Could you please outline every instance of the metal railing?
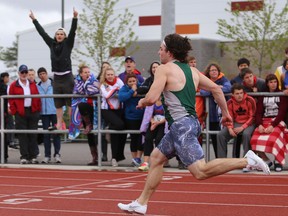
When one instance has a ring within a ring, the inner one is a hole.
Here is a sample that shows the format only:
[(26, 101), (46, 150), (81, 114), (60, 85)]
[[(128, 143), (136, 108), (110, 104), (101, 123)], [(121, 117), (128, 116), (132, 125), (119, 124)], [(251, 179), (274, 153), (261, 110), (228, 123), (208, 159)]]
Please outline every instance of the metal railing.
[[(53, 131), (45, 130), (24, 130), (4, 129), (4, 99), (15, 98), (76, 98), (89, 97), (86, 95), (75, 95), (67, 94), (59, 95), (53, 94), (55, 95), (32, 95), (28, 96), (22, 95), (4, 95), (0, 97), (0, 112), (1, 126), (0, 130), (1, 140), (1, 159), (0, 163), (3, 164), (4, 162), (4, 134), (15, 133), (13, 134), (25, 133), (44, 134), (42, 133), (51, 134), (68, 134), (69, 130), (57, 130)], [(206, 128), (202, 132), (206, 137), (206, 146), (205, 157), (206, 161), (210, 161), (210, 134), (216, 134), (220, 131), (213, 131), (209, 130), (209, 98), (210, 96), (205, 97), (205, 108), (207, 115), (206, 122)], [(140, 130), (117, 130), (101, 129), (101, 121), (98, 121), (98, 126), (96, 130), (92, 130), (91, 133), (97, 134), (98, 139), (98, 143), (101, 143), (102, 136), (100, 135), (103, 133), (131, 134), (135, 134), (140, 133)], [(259, 92), (257, 93), (247, 93), (251, 96), (284, 96), (283, 92), (272, 93), (264, 92)], [(97, 98), (98, 110), (98, 118), (101, 119), (101, 97), (99, 93), (98, 95), (88, 96), (91, 98)], [(101, 145), (98, 145), (98, 166), (102, 166), (101, 155), (102, 150)], [(225, 96), (231, 96), (231, 94), (225, 94)], [(200, 96), (197, 92), (197, 96)]]

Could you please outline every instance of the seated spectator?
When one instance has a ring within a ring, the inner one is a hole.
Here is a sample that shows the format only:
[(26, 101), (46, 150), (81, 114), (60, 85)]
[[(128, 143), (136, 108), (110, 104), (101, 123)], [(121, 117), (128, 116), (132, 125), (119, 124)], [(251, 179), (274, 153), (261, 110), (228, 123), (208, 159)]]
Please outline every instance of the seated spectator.
[(145, 140), (143, 145), (144, 149), (144, 161), (138, 168), (139, 170), (144, 171), (148, 171), (149, 169), (149, 161), (150, 155), (154, 147), (154, 139), (155, 141), (155, 147), (157, 147), (163, 137), (165, 133), (165, 126), (166, 121), (164, 115), (164, 109), (160, 97), (155, 104), (151, 106), (146, 107), (140, 130), (145, 136)]
[[(137, 89), (140, 85), (140, 83), (138, 83), (137, 78), (135, 74), (127, 74), (126, 79), (125, 85), (120, 88), (118, 96), (120, 101), (121, 102), (122, 102), (124, 106), (124, 110), (125, 124), (127, 130), (139, 130), (140, 128), (144, 112), (144, 109), (138, 109), (136, 108), (141, 97), (137, 97)], [(141, 157), (143, 152), (143, 148), (141, 136), (140, 134), (130, 134), (131, 139), (130, 148), (132, 156), (132, 163), (135, 167), (139, 167), (141, 164)]]
[[(274, 170), (280, 173), (283, 169), (283, 165), (285, 161), (285, 154), (287, 151), (286, 145), (288, 140), (286, 138), (286, 134), (284, 133), (286, 126), (283, 120), (287, 111), (288, 106), (287, 102), (287, 97), (283, 96), (263, 96), (258, 98), (257, 104), (256, 119), (256, 128), (252, 136), (251, 141), (251, 146), (254, 151), (270, 166), (272, 166), (272, 163), (269, 159), (266, 154), (269, 153), (273, 154), (275, 158), (274, 163)], [(266, 82), (267, 88), (269, 92), (278, 92), (280, 91), (278, 87), (279, 86), (277, 77), (273, 74), (269, 74), (266, 78)]]
[(249, 68), (250, 64), (250, 61), (248, 59), (244, 58), (240, 58), (237, 63), (237, 65), (239, 72), (237, 76), (230, 80), (231, 85), (235, 84), (233, 83), (238, 83), (242, 84), (243, 80), (241, 77), (241, 70), (244, 68)]
[[(97, 105), (97, 98), (85, 97), (81, 98), (72, 98), (72, 117), (71, 121), (76, 125), (81, 126), (75, 122), (82, 122), (84, 127), (83, 134), (87, 135), (90, 151), (92, 156), (92, 160), (87, 165), (98, 165), (98, 154), (97, 145), (98, 141), (93, 133), (90, 133), (93, 128), (93, 124), (96, 128), (98, 125), (97, 116), (95, 112), (98, 112)], [(83, 65), (79, 67), (79, 73), (75, 79), (75, 83), (73, 91), (73, 94), (85, 95), (90, 96), (98, 94), (99, 92), (100, 83), (90, 72), (89, 66)], [(75, 117), (79, 116), (81, 120), (75, 121)], [(71, 131), (71, 125), (68, 130)]]
[(256, 105), (255, 101), (252, 97), (247, 95), (244, 91), (244, 87), (239, 83), (235, 83), (232, 87), (231, 91), (232, 95), (231, 99), (227, 101), (228, 110), (233, 120), (232, 124), (225, 127), (217, 134), (218, 150), (217, 150), (219, 158), (227, 158), (227, 143), (231, 138), (238, 139), (240, 134), (243, 142), (244, 156), (251, 148), (250, 143), (250, 139), (255, 127), (254, 123), (255, 117)]
[(254, 75), (252, 70), (248, 68), (243, 68), (241, 71), (240, 77), (243, 79), (243, 83), (242, 83), (244, 87), (244, 91), (247, 92), (262, 92), (266, 91), (266, 87), (265, 80), (257, 77)]
[[(212, 81), (216, 83), (217, 85), (221, 86), (223, 93), (230, 93), (231, 91), (231, 86), (230, 82), (221, 71), (221, 70), (220, 66), (214, 63), (213, 63), (209, 65), (208, 66), (205, 71), (205, 75)], [(210, 91), (202, 90), (201, 88), (200, 93), (200, 94), (204, 96), (212, 96), (210, 97), (209, 98), (209, 123), (210, 125), (209, 130), (218, 131), (220, 130), (220, 119), (218, 114), (217, 105)], [(216, 134), (213, 134), (209, 136), (211, 137), (215, 155), (215, 157), (218, 157), (217, 152), (217, 138)]]

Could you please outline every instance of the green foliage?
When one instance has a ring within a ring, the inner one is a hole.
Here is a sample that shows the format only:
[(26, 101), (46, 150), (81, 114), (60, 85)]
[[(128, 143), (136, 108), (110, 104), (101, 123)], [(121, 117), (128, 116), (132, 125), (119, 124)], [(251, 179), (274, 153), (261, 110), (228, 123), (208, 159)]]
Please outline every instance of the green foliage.
[(17, 62), (18, 48), (18, 44), (16, 41), (14, 41), (12, 47), (8, 47), (6, 48), (0, 47), (0, 60), (4, 61), (4, 64), (8, 67), (12, 67), (17, 66)]
[(96, 67), (96, 71), (100, 71), (101, 64), (104, 60), (112, 63), (118, 60), (110, 57), (110, 49), (116, 47), (123, 47), (127, 49), (131, 46), (132, 42), (136, 41), (138, 39), (132, 29), (136, 22), (132, 20), (133, 16), (126, 8), (124, 13), (115, 15), (114, 10), (115, 6), (119, 0), (83, 0), (85, 7), (82, 12), (79, 16), (80, 22), (77, 33), (82, 45), (85, 47), (85, 50), (81, 49), (75, 49), (76, 53), (75, 55), (78, 60), (81, 60), (81, 57), (87, 57), (92, 59), (95, 64), (91, 67)]
[[(227, 9), (224, 10), (232, 15), (232, 17), (229, 22), (223, 19), (218, 19), (218, 29), (217, 34), (225, 37), (233, 42), (232, 46), (227, 43), (221, 43), (221, 48), (232, 55), (235, 60), (245, 56), (250, 60), (252, 65), (258, 68), (260, 77), (263, 70), (271, 70), (272, 64), (277, 60), (283, 58), (283, 51), (287, 43), (288, 33), (287, 29), (288, 15), (288, 2), (286, 2), (284, 6), (278, 14), (275, 10), (276, 6), (276, 0), (265, 0), (264, 3), (263, 10), (243, 11), (231, 11)], [(229, 7), (232, 3), (228, 3)]]

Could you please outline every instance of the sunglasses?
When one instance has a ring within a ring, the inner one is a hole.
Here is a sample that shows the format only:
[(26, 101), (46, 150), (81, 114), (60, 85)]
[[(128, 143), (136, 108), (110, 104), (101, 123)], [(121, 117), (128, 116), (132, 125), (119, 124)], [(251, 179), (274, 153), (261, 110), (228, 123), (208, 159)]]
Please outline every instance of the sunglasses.
[(19, 73), (24, 74), (28, 74), (28, 71), (22, 71)]

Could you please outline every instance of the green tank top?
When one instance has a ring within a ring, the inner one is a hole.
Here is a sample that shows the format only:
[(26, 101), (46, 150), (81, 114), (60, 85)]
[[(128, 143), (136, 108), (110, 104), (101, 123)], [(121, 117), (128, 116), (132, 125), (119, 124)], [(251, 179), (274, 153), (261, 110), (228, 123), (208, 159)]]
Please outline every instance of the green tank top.
[(165, 113), (165, 117), (168, 122), (169, 126), (170, 125), (176, 120), (181, 118), (185, 116), (192, 116), (196, 117), (195, 104), (196, 91), (192, 76), (192, 72), (190, 67), (188, 64), (175, 61), (174, 63), (178, 65), (182, 70), (185, 76), (186, 80), (186, 82), (182, 90), (178, 91), (163, 91), (162, 100), (162, 102), (164, 106)]

